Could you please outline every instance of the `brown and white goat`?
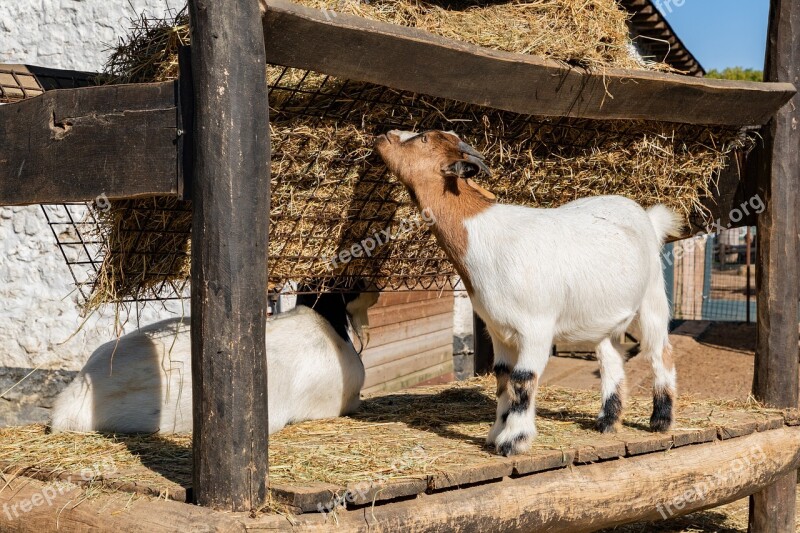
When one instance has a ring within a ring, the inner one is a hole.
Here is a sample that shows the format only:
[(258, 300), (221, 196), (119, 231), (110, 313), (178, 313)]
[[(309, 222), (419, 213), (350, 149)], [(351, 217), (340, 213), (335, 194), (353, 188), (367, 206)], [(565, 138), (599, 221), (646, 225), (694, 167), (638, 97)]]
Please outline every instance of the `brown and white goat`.
[(646, 211), (635, 202), (617, 195), (580, 199), (555, 209), (538, 209), (496, 203), (494, 196), (470, 179), (488, 170), (481, 155), (451, 132), (431, 131), (420, 133), (393, 131), (376, 138), (375, 147), (389, 169), (408, 189), (416, 205), (436, 217), (433, 232), (464, 281), (477, 314), (485, 321), (494, 344), (498, 404), (496, 420), (486, 440), (505, 456), (527, 450), (536, 434), (534, 397), (554, 340), (594, 341), (601, 372), (602, 406), (596, 425), (601, 432), (614, 431), (620, 422), (624, 390), (623, 359), (610, 339), (624, 331), (638, 313), (642, 334), (642, 354), (650, 360), (655, 374), (653, 413), (650, 422), (652, 430), (666, 431), (672, 423), (676, 378), (668, 338), (669, 309), (659, 255), (666, 236), (677, 234), (681, 226), (676, 214), (660, 204)]

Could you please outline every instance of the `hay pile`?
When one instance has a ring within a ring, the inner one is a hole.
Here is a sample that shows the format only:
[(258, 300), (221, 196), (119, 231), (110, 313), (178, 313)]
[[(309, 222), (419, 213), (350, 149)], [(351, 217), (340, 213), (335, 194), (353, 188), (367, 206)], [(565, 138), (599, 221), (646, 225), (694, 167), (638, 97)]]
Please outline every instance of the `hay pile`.
[[(451, 287), (456, 274), (416, 212), (402, 186), (385, 174), (385, 166), (371, 151), (371, 136), (389, 129), (452, 129), (486, 155), (495, 177), (482, 181), (503, 202), (550, 208), (587, 195), (623, 194), (647, 206), (662, 201), (686, 215), (709, 219), (701, 200), (712, 192), (714, 173), (724, 165), (729, 153), (749, 143), (736, 129), (635, 121), (594, 121), (523, 116), (290, 68), (269, 66), (272, 148), (272, 202), (270, 240), (270, 288), (278, 289), (290, 281), (322, 281), (330, 288), (346, 286), (359, 276), (373, 279), (380, 288)], [(365, 3), (304, 0), (307, 5), (328, 7), (386, 21), (417, 26), (439, 34), (503, 50), (538, 54), (589, 67), (636, 66), (628, 51), (626, 16), (614, 0), (545, 0), (484, 6), (462, 3), (447, 11), (435, 3), (381, 0)], [(157, 297), (167, 281), (181, 287), (188, 279), (189, 204), (171, 199), (157, 198), (115, 202), (111, 210), (101, 214), (100, 238), (106, 242), (105, 257), (86, 308), (92, 309), (106, 302)], [(108, 64), (107, 83), (172, 80), (177, 74), (177, 46), (189, 43), (187, 20), (182, 14), (174, 21), (141, 20), (114, 52)], [(339, 252), (384, 229), (398, 238), (378, 248), (370, 258), (363, 257), (335, 267), (330, 262)], [(169, 208), (145, 223), (140, 215), (159, 207)]]
[[(310, 421), (288, 426), (269, 438), (270, 483), (282, 485), (324, 482), (341, 486), (361, 482), (383, 482), (457, 471), (461, 468), (489, 461), (502, 460), (483, 444), (495, 416), (494, 377), (478, 377), (461, 383), (421, 387), (393, 393), (381, 393), (365, 399), (360, 410), (353, 415), (334, 419)], [(40, 471), (75, 472), (98, 465), (112, 465), (114, 480), (156, 486), (191, 486), (191, 435), (106, 435), (94, 433), (48, 433), (43, 425), (0, 428), (0, 465), (5, 473), (33, 468)], [(600, 403), (598, 392), (544, 386), (537, 396), (537, 437), (527, 457), (655, 436), (647, 429), (652, 403), (651, 398), (633, 397), (628, 400), (624, 414), (624, 427), (615, 435), (601, 435), (593, 429)], [(755, 403), (699, 399), (682, 396), (677, 407), (674, 432), (722, 427), (742, 421), (762, 420), (780, 415), (781, 411), (761, 407)]]

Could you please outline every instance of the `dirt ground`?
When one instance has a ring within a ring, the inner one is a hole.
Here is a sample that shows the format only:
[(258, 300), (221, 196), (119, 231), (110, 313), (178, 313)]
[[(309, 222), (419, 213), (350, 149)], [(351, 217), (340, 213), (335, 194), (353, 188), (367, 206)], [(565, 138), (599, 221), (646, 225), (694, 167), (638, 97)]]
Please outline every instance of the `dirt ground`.
[[(755, 342), (755, 324), (687, 322), (677, 327), (670, 337), (678, 375), (679, 405), (681, 396), (689, 397), (745, 399), (750, 395), (753, 371)], [(604, 530), (603, 533), (747, 533), (748, 499), (743, 499), (724, 506), (669, 520), (651, 523), (640, 523)], [(543, 384), (580, 388), (599, 387), (599, 373), (593, 356), (586, 354), (560, 354), (551, 358), (543, 378)], [(638, 356), (633, 356), (625, 363), (629, 394), (649, 397), (652, 386), (652, 376), (648, 363)], [(798, 509), (800, 509), (800, 492), (798, 492)], [(800, 532), (800, 519), (795, 530)]]

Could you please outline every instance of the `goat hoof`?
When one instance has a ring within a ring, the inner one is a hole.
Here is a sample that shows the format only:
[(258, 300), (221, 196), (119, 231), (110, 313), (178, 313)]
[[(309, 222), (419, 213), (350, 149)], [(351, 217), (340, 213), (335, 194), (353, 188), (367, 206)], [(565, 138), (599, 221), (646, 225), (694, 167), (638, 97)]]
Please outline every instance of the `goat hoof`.
[(506, 457), (523, 453), (529, 450), (535, 435), (523, 434), (518, 434), (508, 439), (497, 438), (496, 451), (498, 454)]
[(597, 419), (595, 425), (595, 429), (599, 432), (605, 434), (611, 434), (617, 432), (620, 424), (619, 420), (611, 419), (603, 417)]
[(651, 431), (656, 432), (668, 432), (673, 422), (671, 417), (658, 416), (654, 414), (650, 420), (650, 427)]

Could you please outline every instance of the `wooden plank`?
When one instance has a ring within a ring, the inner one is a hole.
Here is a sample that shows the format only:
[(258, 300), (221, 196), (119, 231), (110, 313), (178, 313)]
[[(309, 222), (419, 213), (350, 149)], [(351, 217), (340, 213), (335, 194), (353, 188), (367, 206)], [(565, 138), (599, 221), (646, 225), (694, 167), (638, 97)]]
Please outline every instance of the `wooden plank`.
[(245, 533), (245, 516), (220, 513), (202, 507), (160, 499), (140, 498), (131, 498), (129, 494), (102, 495), (95, 499), (86, 499), (84, 489), (38, 481), (29, 478), (21, 477), (10, 481), (0, 493), (0, 507), (6, 505), (9, 513), (0, 512), (0, 531), (13, 531), (23, 533), (38, 533), (56, 531), (64, 533), (94, 531), (169, 533), (177, 531), (211, 531), (225, 533)]
[(413, 302), (375, 310), (369, 312), (369, 319), (370, 327), (380, 327), (403, 322), (415, 319), (430, 317), (453, 311), (453, 302), (452, 298), (441, 298), (434, 300), (429, 300), (422, 302)]
[(381, 365), (371, 367), (366, 369), (366, 373), (365, 382), (363, 388), (368, 389), (380, 383), (389, 381), (399, 377), (405, 377), (415, 372), (445, 363), (449, 363), (452, 371), (452, 346), (445, 346), (424, 351), (412, 356)]
[(509, 476), (513, 473), (514, 467), (514, 459), (510, 457), (505, 457), (482, 463), (470, 465), (451, 471), (441, 471), (429, 476), (428, 481), (428, 490), (434, 491), (494, 480)]
[[(757, 217), (757, 335), (753, 392), (755, 398), (771, 406), (786, 408), (798, 407), (798, 265), (798, 217), (800, 177), (800, 131), (796, 128), (800, 118), (800, 96), (795, 95), (790, 104), (783, 107), (762, 131), (763, 143), (757, 150), (757, 189), (767, 208)], [(767, 49), (764, 76), (768, 82), (800, 82), (800, 2), (789, 0), (771, 0)], [(788, 531), (794, 529), (796, 509), (796, 473), (792, 472), (772, 486), (751, 498), (749, 524), (751, 531)]]
[(391, 379), (386, 379), (375, 385), (362, 390), (362, 394), (369, 394), (381, 392), (391, 392), (415, 386), (428, 380), (453, 373), (453, 365), (452, 358), (443, 362), (427, 368)]
[(388, 325), (379, 327), (374, 327), (370, 326), (370, 339), (368, 347), (362, 355), (370, 356), (378, 347), (406, 340), (424, 334), (435, 332), (449, 331), (452, 338), (453, 316), (452, 311), (450, 312)]
[(263, 37), (256, 2), (190, 0), (189, 4), (192, 29), (191, 59), (194, 95), (194, 159), (192, 182), (193, 210), (191, 284), (191, 314), (193, 398), (193, 486), (197, 504), (223, 510), (251, 511), (267, 504), (268, 441), (267, 376), (265, 342), (265, 323), (267, 316), (267, 265), (270, 176), (269, 123)]
[[(370, 508), (367, 512), (356, 510), (337, 514), (337, 531), (540, 531), (582, 533), (632, 522), (663, 520), (663, 515), (680, 516), (694, 511), (735, 501), (769, 484), (778, 477), (794, 470), (800, 465), (800, 430), (791, 427), (726, 441), (686, 447), (672, 453), (655, 453), (626, 459), (585, 465), (427, 495), (421, 498)], [(326, 524), (321, 516), (303, 515), (295, 518), (297, 531), (325, 531)], [(726, 476), (726, 483), (710, 483), (719, 472)], [(742, 461), (756, 453), (767, 460)]]
[(389, 307), (400, 304), (421, 301), (425, 301), (433, 299), (445, 298), (449, 297), (447, 293), (440, 293), (436, 291), (410, 290), (406, 291), (386, 291), (382, 292), (377, 303), (370, 309), (385, 307)]
[(523, 455), (514, 457), (514, 475), (525, 475), (555, 469), (563, 468), (572, 464), (575, 459), (575, 450), (559, 450), (544, 454), (538, 454), (534, 456), (527, 456)]
[(20, 205), (40, 203), (92, 201), (104, 194), (108, 199), (177, 194), (179, 157), (177, 148), (176, 105), (176, 82), (163, 83), (107, 86), (51, 91), (30, 99), (0, 107), (0, 205)]
[(365, 350), (362, 355), (365, 368), (369, 369), (403, 359), (409, 358), (428, 351), (444, 348), (449, 349), (452, 357), (452, 329), (445, 329), (412, 337), (408, 337), (379, 347)]
[(698, 124), (761, 125), (795, 93), (794, 87), (788, 83), (771, 84), (717, 80), (637, 70), (609, 69), (593, 72), (536, 56), (496, 51), (432, 35), (422, 30), (374, 21), (354, 16), (300, 6), (284, 0), (260, 0), (267, 47), (267, 59), (270, 63), (314, 70), (327, 74), (525, 114), (603, 119), (647, 119)]

